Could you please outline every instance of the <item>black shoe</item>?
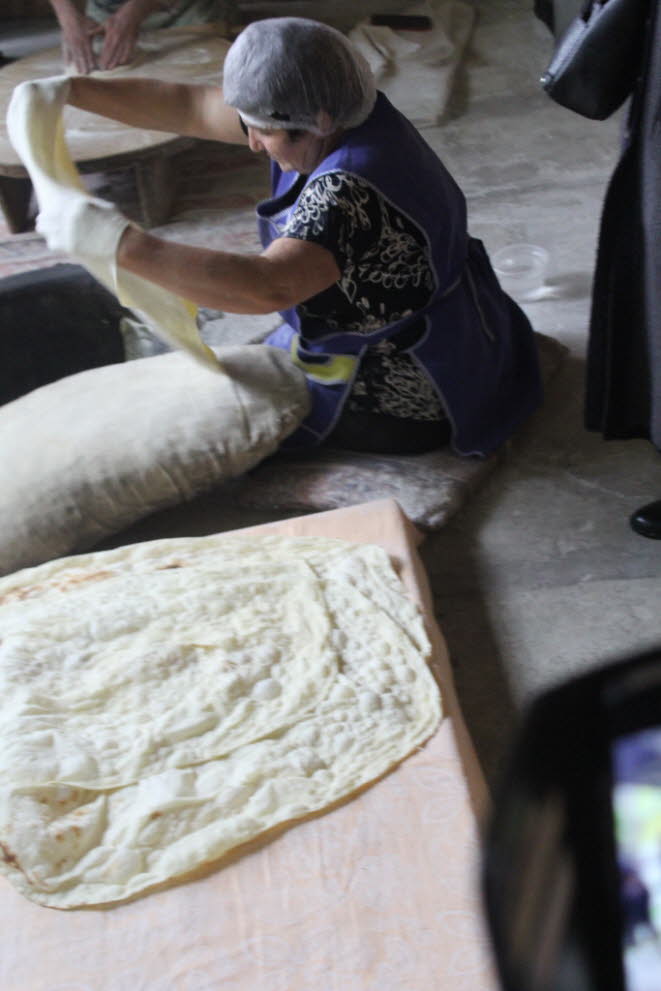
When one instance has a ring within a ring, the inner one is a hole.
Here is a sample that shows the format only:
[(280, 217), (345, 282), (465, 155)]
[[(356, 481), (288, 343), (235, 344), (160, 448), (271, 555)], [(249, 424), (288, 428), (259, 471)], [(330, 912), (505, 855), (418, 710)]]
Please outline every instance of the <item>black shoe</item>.
[(640, 534), (649, 538), (657, 539), (661, 539), (661, 499), (643, 506), (630, 516), (630, 523), (633, 530)]

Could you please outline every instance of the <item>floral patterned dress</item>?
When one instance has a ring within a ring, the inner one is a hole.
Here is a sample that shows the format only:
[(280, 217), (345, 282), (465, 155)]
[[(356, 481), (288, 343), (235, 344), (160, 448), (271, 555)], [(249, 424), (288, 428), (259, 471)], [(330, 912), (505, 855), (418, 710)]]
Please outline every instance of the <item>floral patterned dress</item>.
[[(310, 341), (330, 331), (345, 331), (367, 335), (424, 307), (430, 299), (435, 287), (427, 243), (422, 231), (363, 178), (346, 172), (340, 171), (321, 175), (305, 187), (294, 211), (282, 235), (318, 243), (333, 254), (342, 274), (336, 284), (297, 307), (302, 336)], [(379, 413), (406, 419), (438, 421), (446, 419), (442, 404), (428, 377), (405, 350), (415, 344), (426, 329), (422, 319), (395, 339), (384, 339), (370, 346), (362, 358), (359, 370), (344, 408), (351, 412)], [(293, 203), (305, 182), (305, 176), (289, 191)]]

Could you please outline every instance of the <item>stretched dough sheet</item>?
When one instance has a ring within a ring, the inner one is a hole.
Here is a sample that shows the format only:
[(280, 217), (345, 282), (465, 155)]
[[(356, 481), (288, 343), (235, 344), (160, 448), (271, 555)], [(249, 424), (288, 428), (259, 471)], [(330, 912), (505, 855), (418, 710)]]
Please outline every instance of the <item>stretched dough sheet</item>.
[(431, 988), (451, 991), (495, 991), (496, 985), (485, 938), (475, 876), (479, 847), (477, 816), (486, 799), (484, 784), (457, 703), (444, 641), (433, 621), (425, 574), (415, 550), (417, 533), (393, 501), (385, 501), (274, 523), (245, 532), (324, 536), (380, 545), (387, 550), (407, 588), (423, 607), (434, 650), (434, 670), (440, 684), (446, 716), (435, 736), (417, 753), (356, 798), (251, 845), (218, 868), (113, 909), (66, 913), (49, 910), (26, 900), (6, 881), (0, 878), (0, 986), (6, 991), (120, 991), (143, 988), (153, 991), (204, 991), (221, 987), (250, 991), (399, 991)]
[[(31, 178), (40, 209), (56, 212), (79, 199), (89, 198), (67, 148), (58, 91), (64, 77), (24, 82), (16, 86), (7, 113), (7, 126), (9, 137)], [(194, 304), (132, 273), (117, 267), (114, 256), (106, 256), (94, 249), (94, 232), (90, 231), (90, 245), (77, 259), (97, 279), (116, 295), (121, 303), (141, 315), (157, 335), (173, 346), (186, 350), (194, 357), (218, 371), (220, 367), (217, 357), (201, 338), (196, 323), (197, 308)]]

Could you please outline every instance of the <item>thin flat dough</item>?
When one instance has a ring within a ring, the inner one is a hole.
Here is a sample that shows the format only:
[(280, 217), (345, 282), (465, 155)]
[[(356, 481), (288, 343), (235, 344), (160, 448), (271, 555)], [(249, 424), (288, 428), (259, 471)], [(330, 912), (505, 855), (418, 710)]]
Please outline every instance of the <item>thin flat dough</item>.
[(0, 869), (29, 899), (59, 909), (120, 901), (216, 861), (230, 850), (274, 828), (320, 811), (374, 781), (426, 742), (442, 718), (439, 692), (428, 665), (431, 649), (420, 610), (406, 594), (383, 548), (324, 538), (237, 535), (155, 541), (56, 561), (0, 579), (0, 730), (5, 746), (0, 777)]
[[(66, 144), (59, 91), (66, 82), (66, 76), (21, 83), (15, 88), (7, 112), (7, 127), (10, 140), (30, 176), (41, 210), (57, 210), (73, 197), (89, 197), (71, 158)], [(100, 257), (91, 251), (78, 259), (95, 277), (116, 295), (122, 304), (135, 311), (153, 328), (154, 332), (172, 346), (183, 349), (215, 370), (221, 370), (216, 354), (201, 340), (196, 321), (197, 308), (194, 304), (138, 276), (118, 268), (114, 256)]]

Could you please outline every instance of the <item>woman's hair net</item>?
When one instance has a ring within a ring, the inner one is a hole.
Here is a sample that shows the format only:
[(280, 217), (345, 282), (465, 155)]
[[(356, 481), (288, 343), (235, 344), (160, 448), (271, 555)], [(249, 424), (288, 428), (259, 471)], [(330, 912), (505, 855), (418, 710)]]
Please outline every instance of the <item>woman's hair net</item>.
[(224, 98), (227, 104), (236, 108), (247, 125), (265, 128), (303, 129), (324, 136), (339, 128), (352, 128), (363, 122), (372, 110), (376, 97), (375, 81), (367, 61), (339, 31), (327, 25), (305, 18), (283, 17), (260, 20), (249, 24), (232, 44), (225, 59), (223, 79)]

